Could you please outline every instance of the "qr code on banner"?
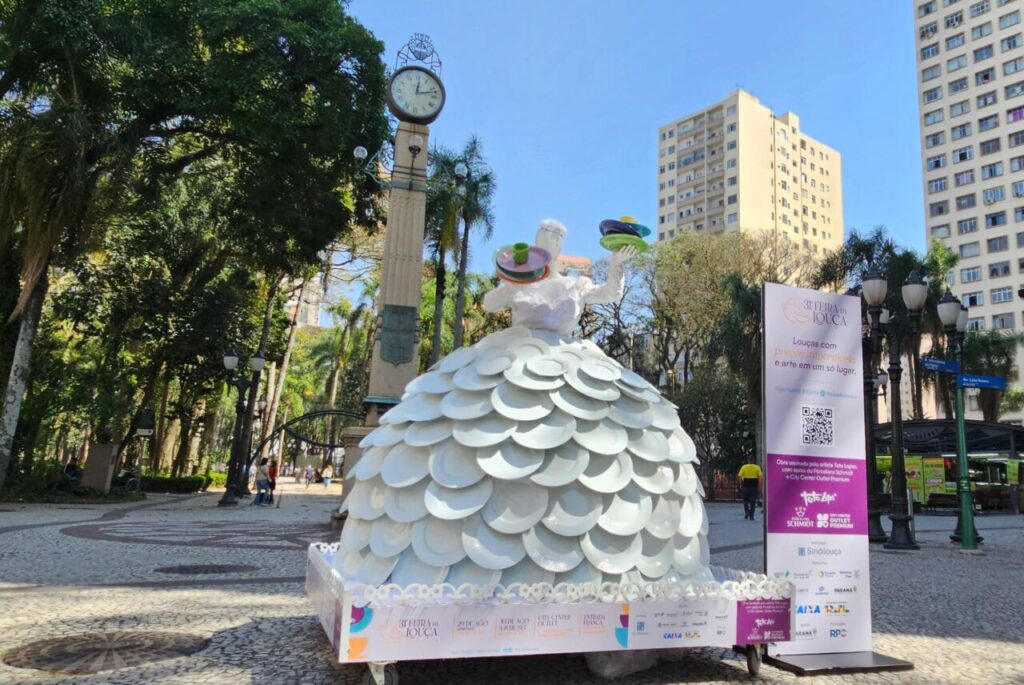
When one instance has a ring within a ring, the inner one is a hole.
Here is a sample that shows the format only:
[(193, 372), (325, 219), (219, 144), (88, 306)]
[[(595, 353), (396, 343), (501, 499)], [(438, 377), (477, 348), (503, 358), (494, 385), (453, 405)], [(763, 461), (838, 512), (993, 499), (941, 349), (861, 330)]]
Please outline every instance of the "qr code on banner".
[(834, 432), (833, 409), (824, 407), (802, 406), (801, 425), (802, 443), (806, 445), (815, 445), (830, 446), (834, 444)]

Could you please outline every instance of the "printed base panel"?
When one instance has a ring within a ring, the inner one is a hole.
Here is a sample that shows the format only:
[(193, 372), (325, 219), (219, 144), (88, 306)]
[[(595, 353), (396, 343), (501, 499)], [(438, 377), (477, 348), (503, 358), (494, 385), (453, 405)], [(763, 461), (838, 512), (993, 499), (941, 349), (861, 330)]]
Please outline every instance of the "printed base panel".
[(757, 644), (788, 640), (793, 619), (791, 599), (644, 601), (624, 603), (524, 604), (483, 603), (423, 606), (378, 606), (354, 607), (340, 586), (339, 579), (322, 564), (309, 563), (305, 587), (340, 663), (613, 651)]

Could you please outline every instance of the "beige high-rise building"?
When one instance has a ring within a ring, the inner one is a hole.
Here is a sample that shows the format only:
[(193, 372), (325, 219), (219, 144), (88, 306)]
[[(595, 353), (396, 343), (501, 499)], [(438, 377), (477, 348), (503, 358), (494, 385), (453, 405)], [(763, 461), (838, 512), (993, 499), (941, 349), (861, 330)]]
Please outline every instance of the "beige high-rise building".
[[(1021, 0), (918, 0), (914, 3), (925, 203), (926, 239), (940, 238), (961, 257), (949, 281), (951, 289), (970, 309), (969, 329), (1020, 329), (1024, 324), (1024, 309), (1015, 292), (1024, 284), (1024, 44)], [(980, 418), (976, 397), (968, 395), (968, 418)], [(1020, 416), (1006, 417), (1020, 424)], [(1024, 360), (1024, 355), (1018, 355), (1018, 368)]]
[(657, 240), (665, 240), (687, 230), (712, 233), (767, 230), (776, 231), (814, 256), (839, 247), (844, 239), (842, 199), (841, 154), (801, 131), (799, 117), (791, 111), (778, 116), (751, 94), (737, 89), (722, 101), (659, 128)]

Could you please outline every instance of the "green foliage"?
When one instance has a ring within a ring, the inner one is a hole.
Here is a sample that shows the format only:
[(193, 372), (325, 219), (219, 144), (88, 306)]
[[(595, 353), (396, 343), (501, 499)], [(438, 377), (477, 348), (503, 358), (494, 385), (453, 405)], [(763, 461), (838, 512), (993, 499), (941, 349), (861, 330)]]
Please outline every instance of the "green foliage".
[[(969, 373), (1002, 377), (1006, 380), (1008, 386), (1017, 379), (1016, 357), (1018, 349), (1024, 342), (1024, 333), (999, 330), (987, 330), (985, 331), (968, 331), (965, 336), (963, 351), (964, 372)], [(978, 398), (984, 421), (997, 421), (1002, 411), (1013, 411), (1004, 405), (1004, 391), (992, 389), (980, 389)], [(1015, 396), (1010, 402), (1019, 401)]]
[(149, 492), (189, 494), (205, 490), (210, 483), (204, 475), (171, 477), (167, 475), (153, 474), (147, 474), (142, 477), (142, 492)]

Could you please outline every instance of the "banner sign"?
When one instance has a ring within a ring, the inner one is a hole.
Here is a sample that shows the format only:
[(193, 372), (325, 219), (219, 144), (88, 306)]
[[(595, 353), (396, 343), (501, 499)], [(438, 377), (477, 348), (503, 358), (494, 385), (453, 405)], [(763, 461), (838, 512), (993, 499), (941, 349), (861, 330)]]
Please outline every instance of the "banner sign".
[(871, 618), (866, 503), (865, 435), (861, 343), (861, 304), (858, 298), (768, 283), (764, 285), (762, 306), (764, 358), (763, 391), (766, 467), (766, 574), (795, 583), (793, 640), (769, 646), (769, 655), (871, 651)]

